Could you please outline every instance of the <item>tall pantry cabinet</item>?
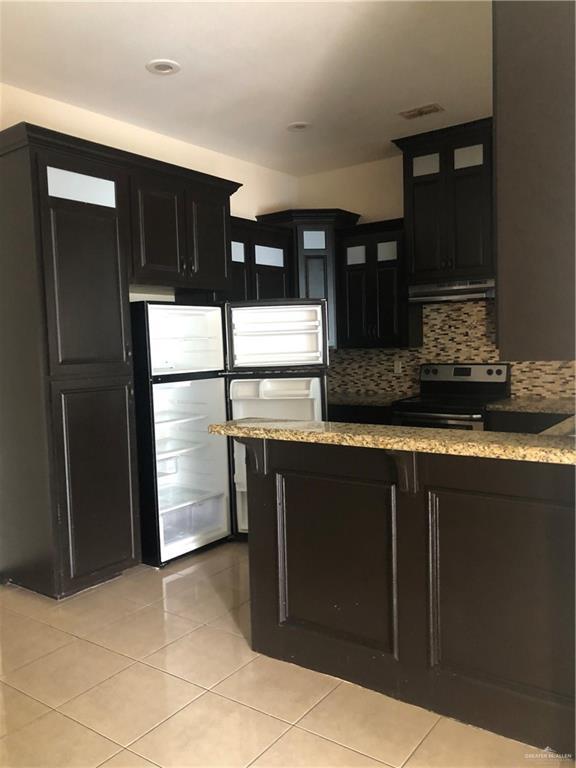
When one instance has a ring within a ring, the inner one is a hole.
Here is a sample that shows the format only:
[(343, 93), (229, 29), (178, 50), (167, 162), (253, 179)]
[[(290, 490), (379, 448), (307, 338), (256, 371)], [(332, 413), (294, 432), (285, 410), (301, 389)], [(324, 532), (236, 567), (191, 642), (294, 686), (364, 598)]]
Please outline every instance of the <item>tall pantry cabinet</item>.
[(3, 131), (0, 147), (0, 357), (3, 367), (0, 376), (0, 565), (2, 578), (57, 598), (98, 582), (139, 561), (139, 539), (132, 364), (128, 303), (129, 212), (128, 179), (124, 171), (113, 164), (75, 154), (21, 132)]

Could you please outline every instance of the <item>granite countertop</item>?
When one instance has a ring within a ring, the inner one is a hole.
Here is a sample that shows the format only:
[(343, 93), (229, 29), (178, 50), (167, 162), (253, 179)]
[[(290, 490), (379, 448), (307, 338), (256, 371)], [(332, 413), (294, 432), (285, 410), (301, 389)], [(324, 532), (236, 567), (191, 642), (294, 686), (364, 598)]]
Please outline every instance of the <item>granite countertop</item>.
[(576, 464), (576, 451), (575, 442), (571, 437), (441, 429), (325, 422), (269, 421), (262, 419), (244, 419), (209, 425), (209, 432), (236, 437), (337, 445), (450, 455), (559, 464)]
[(574, 398), (568, 397), (561, 397), (553, 398), (549, 397), (527, 396), (519, 396), (496, 401), (488, 405), (488, 410), (499, 411), (534, 413), (542, 413), (574, 415), (576, 411)]

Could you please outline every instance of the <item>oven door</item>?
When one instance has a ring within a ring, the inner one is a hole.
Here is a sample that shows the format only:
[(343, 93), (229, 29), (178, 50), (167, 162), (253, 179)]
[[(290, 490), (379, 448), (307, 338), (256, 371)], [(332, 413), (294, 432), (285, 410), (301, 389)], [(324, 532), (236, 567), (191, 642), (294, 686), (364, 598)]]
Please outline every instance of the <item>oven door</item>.
[(471, 430), (484, 430), (484, 420), (482, 414), (455, 414), (420, 412), (409, 412), (395, 411), (393, 414), (392, 423), (396, 425), (415, 427), (442, 428), (450, 429)]

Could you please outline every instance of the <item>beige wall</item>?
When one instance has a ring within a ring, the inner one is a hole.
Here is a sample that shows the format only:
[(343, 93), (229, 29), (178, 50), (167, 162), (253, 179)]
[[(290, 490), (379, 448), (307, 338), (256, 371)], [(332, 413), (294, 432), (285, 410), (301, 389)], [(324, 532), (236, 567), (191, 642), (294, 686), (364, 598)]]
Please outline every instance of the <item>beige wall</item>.
[(363, 222), (403, 217), (403, 196), (402, 157), (398, 155), (391, 158), (306, 176), (299, 178), (298, 206), (303, 208), (326, 207), (340, 208), (361, 214)]
[(402, 217), (402, 164), (400, 156), (299, 178), (200, 147), (118, 120), (11, 86), (0, 83), (0, 129), (24, 121), (197, 170), (241, 182), (243, 186), (232, 196), (231, 205), (233, 215), (254, 218), (257, 214), (294, 207), (338, 207), (360, 213), (363, 221)]
[(294, 177), (175, 139), (134, 125), (0, 83), (0, 129), (24, 121), (67, 133), (86, 139), (240, 182), (244, 185), (231, 198), (231, 208), (234, 215), (253, 219), (257, 214), (296, 206), (297, 200), (298, 180)]

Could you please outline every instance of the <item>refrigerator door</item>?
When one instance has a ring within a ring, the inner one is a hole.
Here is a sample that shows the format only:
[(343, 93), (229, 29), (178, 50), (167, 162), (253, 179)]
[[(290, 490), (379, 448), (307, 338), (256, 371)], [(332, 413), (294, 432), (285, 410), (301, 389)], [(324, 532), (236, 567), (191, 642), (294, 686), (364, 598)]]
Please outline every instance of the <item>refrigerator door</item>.
[(269, 302), (227, 304), (228, 342), (228, 370), (241, 370), (258, 368), (265, 369), (281, 367), (327, 366), (326, 313), (325, 302), (297, 300), (291, 302)]
[[(320, 421), (322, 417), (322, 399), (323, 377), (304, 377), (245, 378), (230, 380), (229, 395), (232, 419), (252, 418), (283, 419), (310, 421)], [(239, 532), (248, 532), (248, 526), (245, 447), (234, 440), (234, 479), (236, 502), (237, 527)]]
[(224, 366), (222, 311), (220, 307), (208, 307), (158, 303), (160, 304), (147, 304), (151, 371), (152, 376), (160, 376), (222, 370)]
[(230, 534), (229, 475), (227, 442), (225, 437), (209, 434), (207, 430), (209, 423), (226, 421), (225, 383), (222, 377), (154, 384), (152, 388), (154, 421), (160, 548), (160, 561), (165, 562)]

